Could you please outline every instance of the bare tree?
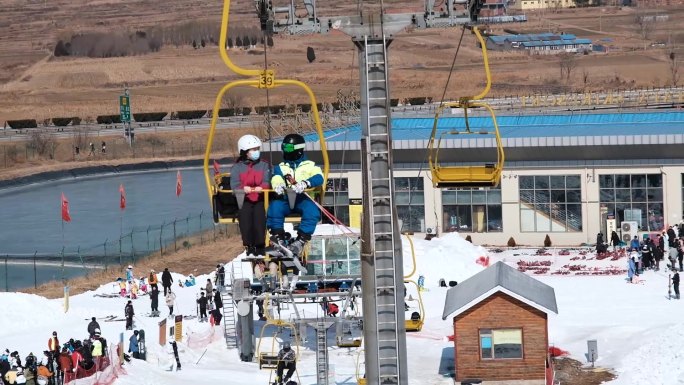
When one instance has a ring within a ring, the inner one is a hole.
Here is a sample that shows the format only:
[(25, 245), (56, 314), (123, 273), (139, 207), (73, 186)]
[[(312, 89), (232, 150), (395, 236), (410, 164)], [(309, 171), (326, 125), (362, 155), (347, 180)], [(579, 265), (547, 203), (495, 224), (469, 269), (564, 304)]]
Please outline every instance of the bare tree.
[(566, 52), (566, 53), (559, 54), (559, 60), (560, 76), (561, 80), (569, 81), (571, 77), (573, 71), (577, 66), (577, 60), (575, 54)]
[(582, 76), (583, 86), (585, 89), (588, 85), (589, 81), (589, 77), (590, 73), (589, 72), (585, 67), (582, 72)]
[(652, 31), (653, 31), (656, 18), (656, 16), (652, 15), (648, 15), (642, 12), (636, 13), (635, 19), (638, 31), (643, 40), (648, 40)]
[(679, 67), (679, 63), (678, 58), (673, 48), (671, 48), (669, 54), (668, 53), (669, 63), (670, 75), (671, 85), (677, 87), (680, 79)]

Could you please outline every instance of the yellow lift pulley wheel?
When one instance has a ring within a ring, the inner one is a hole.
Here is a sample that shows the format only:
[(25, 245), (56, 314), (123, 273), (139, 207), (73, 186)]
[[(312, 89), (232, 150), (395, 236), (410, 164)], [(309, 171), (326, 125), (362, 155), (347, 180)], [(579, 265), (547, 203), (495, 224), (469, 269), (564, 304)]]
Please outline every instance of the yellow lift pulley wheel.
[[(478, 28), (473, 26), (473, 31), (480, 43), (483, 56), (486, 76), (486, 86), (480, 94), (470, 97), (464, 97), (455, 102), (444, 103), (438, 107), (436, 112), (428, 148), (429, 153), (428, 159), (432, 177), (433, 186), (439, 188), (478, 187), (495, 187), (499, 184), (504, 163), (504, 151), (494, 110), (485, 102), (475, 102), (484, 98), (488, 93), (491, 87), (491, 76), (487, 53), (486, 44)], [(469, 166), (444, 166), (439, 163), (439, 152), (443, 135), (470, 135), (472, 134), (483, 134), (494, 135), (496, 146), (497, 157), (495, 161), (483, 165)], [(437, 131), (440, 115), (446, 108), (460, 108), (464, 109), (465, 130), (452, 130), (443, 132), (437, 139)], [(493, 124), (493, 131), (471, 131), (468, 116), (468, 108), (483, 107), (489, 111)]]
[[(300, 88), (308, 95), (311, 105), (311, 115), (314, 121), (319, 140), (323, 163), (323, 173), (324, 181), (322, 186), (307, 191), (316, 192), (321, 200), (324, 193), (329, 171), (329, 162), (326, 143), (324, 136), (316, 99), (312, 91), (307, 84), (297, 80), (287, 79), (277, 79), (273, 70), (265, 69), (245, 69), (238, 66), (230, 60), (226, 48), (228, 25), (230, 9), (230, 0), (224, 0), (219, 47), (221, 58), (231, 72), (244, 76), (252, 78), (230, 82), (223, 86), (216, 97), (213, 109), (210, 130), (208, 137), (203, 165), (205, 180), (209, 197), (210, 203), (214, 209), (214, 222), (219, 223), (232, 223), (237, 222), (236, 216), (224, 217), (217, 213), (216, 207), (218, 194), (233, 194), (232, 190), (221, 185), (222, 177), (229, 177), (230, 173), (223, 173), (215, 176), (211, 176), (210, 163), (211, 155), (222, 99), (227, 92), (236, 87), (254, 87), (264, 91), (281, 86), (292, 86)], [(266, 207), (268, 205), (268, 194), (272, 190), (264, 190)]]

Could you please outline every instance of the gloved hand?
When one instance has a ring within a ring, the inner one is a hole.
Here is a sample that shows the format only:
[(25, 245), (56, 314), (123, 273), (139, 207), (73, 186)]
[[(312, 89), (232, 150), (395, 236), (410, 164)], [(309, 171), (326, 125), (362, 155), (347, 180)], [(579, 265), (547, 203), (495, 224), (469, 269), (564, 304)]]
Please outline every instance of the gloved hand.
[(301, 181), (292, 186), (292, 189), (298, 194), (304, 192), (304, 190), (308, 188), (309, 186), (308, 182), (306, 181)]
[(279, 195), (283, 195), (285, 191), (285, 184), (276, 184), (278, 185), (274, 185), (273, 188), (274, 192)]

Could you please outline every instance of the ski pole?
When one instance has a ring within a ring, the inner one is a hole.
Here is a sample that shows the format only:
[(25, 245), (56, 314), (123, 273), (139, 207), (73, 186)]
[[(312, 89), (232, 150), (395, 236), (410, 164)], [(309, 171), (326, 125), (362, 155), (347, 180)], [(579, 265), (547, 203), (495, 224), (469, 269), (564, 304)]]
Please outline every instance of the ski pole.
[(198, 364), (205, 354), (207, 352), (208, 348), (205, 349), (205, 350), (197, 361), (196, 364), (197, 366)]

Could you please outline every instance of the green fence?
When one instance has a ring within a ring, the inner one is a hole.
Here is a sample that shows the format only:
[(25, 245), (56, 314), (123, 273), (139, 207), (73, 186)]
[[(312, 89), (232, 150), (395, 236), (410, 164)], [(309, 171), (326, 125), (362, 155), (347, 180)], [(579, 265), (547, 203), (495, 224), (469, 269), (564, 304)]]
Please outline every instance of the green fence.
[(0, 255), (0, 290), (8, 291), (29, 287), (35, 287), (46, 282), (56, 280), (63, 280), (85, 275), (94, 269), (107, 269), (132, 264), (151, 255), (161, 255), (193, 246), (206, 244), (235, 233), (233, 225), (215, 225), (210, 213), (201, 212), (200, 214), (177, 219), (154, 226), (142, 227), (135, 227), (115, 240), (106, 240), (102, 243), (89, 246), (67, 246), (53, 253), (13, 254)]

